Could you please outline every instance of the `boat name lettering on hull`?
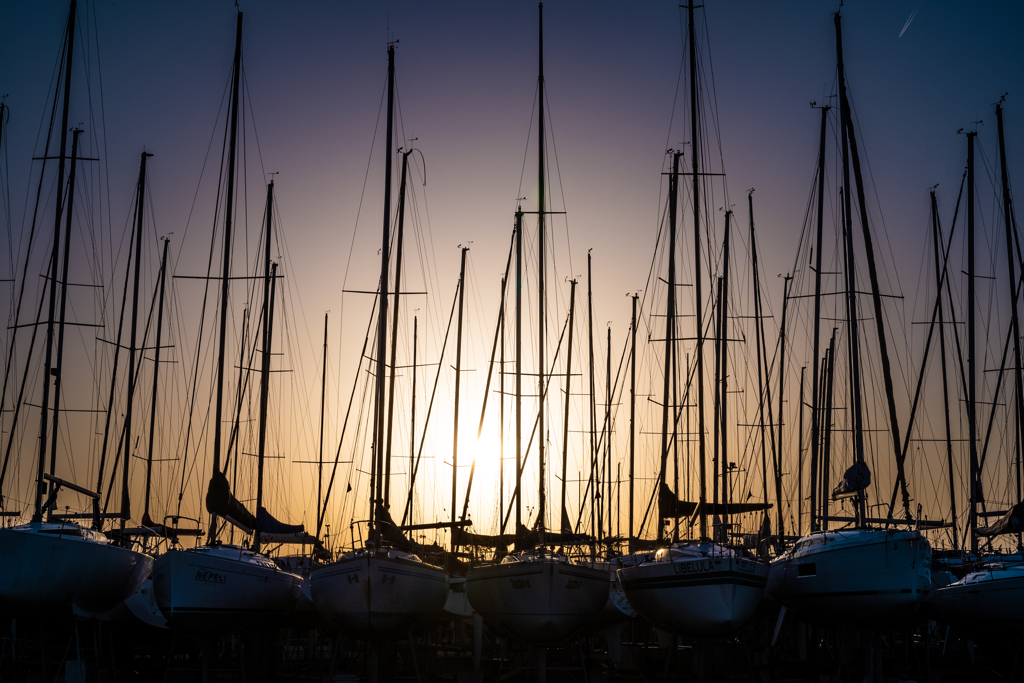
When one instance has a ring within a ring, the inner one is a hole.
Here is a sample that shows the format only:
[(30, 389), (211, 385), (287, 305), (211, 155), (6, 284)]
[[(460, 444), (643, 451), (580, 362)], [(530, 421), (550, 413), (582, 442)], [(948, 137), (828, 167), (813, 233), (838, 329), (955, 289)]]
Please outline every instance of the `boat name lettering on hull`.
[(346, 578), (349, 584), (353, 583), (357, 583), (359, 582), (359, 578), (358, 574), (347, 574)]
[(226, 584), (226, 575), (207, 570), (199, 569), (196, 575), (195, 580), (213, 583)]
[(518, 589), (531, 588), (529, 579), (511, 579), (512, 589)]
[(691, 561), (679, 563), (674, 563), (673, 567), (676, 574), (703, 573), (714, 571), (714, 564), (712, 560), (701, 560), (697, 561)]
[(736, 566), (736, 569), (741, 572), (749, 573), (753, 573), (755, 566), (753, 562), (745, 560), (741, 560)]
[(566, 585), (566, 588), (572, 590), (578, 590), (582, 587), (582, 582), (578, 580), (574, 579), (569, 579)]
[(395, 581), (395, 575), (384, 574), (381, 583), (386, 584), (394, 585)]

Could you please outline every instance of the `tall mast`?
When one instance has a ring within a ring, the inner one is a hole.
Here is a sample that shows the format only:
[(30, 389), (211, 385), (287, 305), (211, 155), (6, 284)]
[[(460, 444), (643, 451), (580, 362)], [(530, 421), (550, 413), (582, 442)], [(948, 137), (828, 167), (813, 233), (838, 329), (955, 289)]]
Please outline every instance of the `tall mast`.
[(418, 325), (418, 316), (414, 315), (413, 326), (412, 372), (411, 401), (410, 438), (410, 487), (408, 499), (409, 501), (409, 525), (413, 523), (412, 519), (413, 511), (412, 501), (413, 499), (413, 472), (415, 468), (416, 418), (416, 385), (417, 363)]
[(522, 291), (522, 233), (523, 213), (520, 205), (517, 209), (515, 216), (516, 266), (515, 344), (516, 389), (515, 398), (515, 437), (516, 449), (515, 453), (516, 469), (515, 490), (516, 534), (518, 535), (522, 526), (522, 502), (521, 490), (522, 468)]
[[(1021, 374), (1022, 354), (1020, 340), (1020, 329), (1018, 313), (1016, 282), (1015, 255), (1013, 240), (1015, 232), (1012, 218), (1011, 201), (1009, 189), (1004, 134), (1003, 111), (1000, 101), (996, 106), (999, 147), (1002, 204), (1007, 246), (1008, 276), (1008, 285), (1010, 289), (1011, 313), (1011, 321), (1014, 344), (1014, 359), (1013, 368), (1017, 432), (1015, 455), (1016, 455), (1016, 501), (1021, 500), (1021, 457), (1024, 444), (1024, 381)], [(1017, 533), (1018, 547), (1021, 542), (1021, 536)]]
[(383, 498), (385, 507), (389, 507), (390, 501), (390, 490), (392, 443), (394, 408), (394, 395), (396, 372), (399, 302), (400, 298), (404, 234), (404, 215), (408, 158), (413, 150), (403, 151), (398, 208), (398, 218), (396, 242), (396, 260), (393, 309), (392, 318), (392, 327), (387, 416), (387, 429), (385, 453), (384, 489)]
[(977, 522), (978, 486), (979, 472), (976, 441), (977, 437), (976, 362), (975, 262), (974, 155), (974, 139), (977, 132), (968, 132), (967, 195), (968, 291), (967, 295), (968, 305), (967, 325), (968, 347), (968, 395), (967, 400), (969, 431), (970, 475), (970, 503), (968, 526), (972, 553), (978, 552)]
[[(267, 187), (267, 194), (265, 211), (266, 221), (264, 231), (264, 254), (263, 312), (261, 324), (262, 331), (261, 350), (260, 399), (260, 416), (258, 442), (258, 466), (256, 515), (258, 520), (262, 503), (267, 413), (269, 390), (273, 311), (276, 265), (271, 263), (273, 202), (274, 182), (272, 179)], [(253, 548), (256, 553), (260, 551), (260, 533), (258, 527), (254, 532)]]
[(329, 313), (325, 312), (322, 370), (321, 403), (319, 437), (318, 474), (317, 515), (317, 528), (316, 537), (320, 537), (323, 520), (322, 504), (323, 496), (322, 491), (323, 483), (322, 479), (323, 473), (323, 450), (325, 415), (326, 393), (327, 363), (328, 323)]
[(166, 266), (169, 240), (163, 237), (163, 245), (159, 278), (159, 297), (156, 338), (154, 353), (153, 385), (151, 398), (149, 436), (146, 476), (146, 488), (144, 502), (144, 518), (148, 518), (151, 493), (151, 480), (154, 451), (154, 444), (159, 374), (165, 294)]
[[(214, 473), (220, 471), (221, 459), (224, 377), (230, 268), (231, 258), (231, 241), (234, 195), (239, 96), (241, 61), (243, 12), (239, 12), (237, 18), (235, 51), (234, 56), (229, 134), (228, 169), (225, 217), (220, 310), (218, 359), (216, 387), (213, 466)], [(217, 514), (212, 514), (209, 535), (211, 542), (216, 540), (217, 532)]]
[(612, 488), (611, 455), (611, 392), (611, 331), (609, 326), (607, 332), (606, 379), (606, 406), (604, 435), (605, 443), (605, 460), (606, 486), (604, 496), (607, 513), (608, 537), (613, 535), (613, 511)]
[[(56, 465), (56, 455), (59, 432), (60, 401), (62, 386), (63, 356), (64, 345), (69, 264), (71, 227), (74, 205), (74, 194), (79, 136), (83, 131), (77, 128), (73, 131), (72, 153), (68, 184), (68, 198), (65, 217), (64, 251), (62, 261), (62, 272), (60, 278), (60, 310), (57, 325), (58, 330), (54, 387), (52, 437), (50, 455), (50, 473), (55, 475)], [(127, 461), (125, 461), (124, 486), (122, 492), (123, 496), (127, 497)], [(122, 521), (128, 510), (127, 503), (122, 502)], [(53, 277), (57, 277), (56, 271)]]
[(375, 479), (371, 489), (370, 522), (371, 535), (376, 540), (378, 536), (375, 522), (377, 505), (382, 502), (384, 470), (382, 440), (384, 429), (384, 406), (386, 359), (390, 229), (394, 93), (394, 44), (389, 44), (388, 49), (388, 102), (386, 132), (384, 206), (382, 235), (380, 288), (375, 382), (374, 429), (372, 454), (375, 466)]
[[(846, 123), (850, 118), (849, 105), (845, 89), (845, 70), (843, 57), (840, 14), (835, 14), (838, 88), (840, 93), (841, 146), (843, 158), (842, 220), (845, 256), (848, 344), (850, 360), (850, 387), (852, 403), (852, 424), (854, 443), (854, 455), (857, 463), (863, 463), (864, 457), (859, 334), (854, 247), (853, 243), (850, 183), (850, 144)], [(862, 492), (857, 495), (857, 515), (859, 523), (863, 524), (866, 508), (865, 496)]]
[(453, 540), (453, 553), (457, 547), (454, 541), (456, 525), (458, 451), (459, 415), (461, 372), (462, 335), (463, 325), (465, 280), (466, 254), (469, 248), (461, 247), (461, 253), (456, 348), (454, 414), (453, 437), (451, 511), (451, 533)]
[[(132, 456), (132, 434), (134, 399), (136, 379), (137, 323), (138, 319), (140, 276), (141, 272), (141, 246), (142, 240), (145, 202), (146, 166), (148, 157), (152, 155), (142, 151), (141, 156), (138, 189), (136, 224), (132, 307), (129, 339), (128, 388), (128, 397), (125, 415), (124, 444), (124, 457), (122, 471), (121, 527), (123, 531), (125, 520), (130, 517), (130, 499), (128, 487), (129, 479), (129, 463)], [(62, 293), (61, 321), (63, 324), (64, 312), (64, 296)], [(65, 254), (64, 279), (67, 280), (67, 258)], [(55, 395), (55, 410), (60, 396), (59, 390)], [(61, 355), (62, 341), (58, 348), (58, 360)], [(66, 239), (65, 250), (66, 255), (70, 244)], [(51, 455), (57, 449), (55, 442)], [(56, 428), (53, 433), (55, 439), (57, 434)], [(55, 414), (54, 422), (55, 428), (57, 422)], [(58, 387), (60, 372), (58, 368)], [(65, 281), (61, 287), (67, 287)]]
[(786, 345), (786, 328), (787, 308), (790, 285), (793, 275), (786, 275), (784, 279), (783, 298), (780, 329), (778, 411), (778, 446), (775, 453), (775, 478), (778, 533), (780, 548), (784, 538), (784, 526), (782, 478), (783, 428), (784, 424), (783, 415), (783, 396), (785, 373)]
[[(722, 278), (718, 276), (715, 280), (716, 292), (713, 313), (714, 322), (713, 335), (714, 340), (713, 417), (712, 423), (713, 433), (712, 460), (712, 502), (716, 507), (719, 502), (719, 486), (722, 465), (720, 447), (721, 432), (720, 425), (721, 391), (721, 339), (722, 315), (721, 300)], [(716, 532), (713, 527), (713, 536)]]
[[(805, 375), (806, 367), (802, 365), (800, 379), (800, 396), (798, 412), (798, 471), (797, 484), (798, 492), (797, 499), (796, 534), (797, 538), (802, 536), (803, 479), (803, 459), (804, 407)], [(813, 505), (810, 516), (814, 516)]]
[(692, 182), (692, 198), (694, 222), (695, 286), (696, 316), (696, 366), (698, 397), (698, 421), (700, 480), (700, 534), (702, 539), (707, 538), (706, 491), (705, 435), (704, 414), (703, 317), (700, 217), (700, 183), (699, 168), (701, 148), (698, 132), (698, 92), (694, 14), (695, 6), (693, 0), (687, 0), (689, 56), (691, 140), (692, 156), (691, 162)]
[(636, 331), (637, 303), (638, 295), (634, 294), (632, 298), (631, 332), (630, 405), (629, 469), (629, 510), (628, 514), (629, 522), (629, 530), (628, 553), (633, 554), (635, 545), (634, 536), (634, 471), (635, 449), (635, 410), (636, 388)]
[[(667, 458), (670, 445), (668, 440), (670, 428), (671, 380), (675, 372), (676, 307), (675, 303), (676, 277), (676, 235), (678, 200), (679, 161), (682, 153), (678, 151), (672, 151), (672, 168), (669, 178), (668, 200), (669, 204), (669, 223), (668, 286), (666, 306), (666, 327), (663, 390), (662, 423), (659, 478), (660, 482), (667, 485)], [(659, 513), (658, 536), (659, 545), (664, 539), (664, 526)]]
[(568, 519), (566, 503), (567, 484), (568, 432), (571, 398), (571, 371), (575, 300), (575, 295), (577, 280), (573, 278), (570, 282), (570, 293), (568, 339), (565, 381), (565, 407), (563, 431), (562, 473), (561, 494), (560, 531), (565, 532), (569, 531), (565, 526), (564, 521)]
[[(596, 409), (595, 360), (593, 330), (592, 260), (591, 250), (588, 250), (587, 261), (588, 293), (588, 314), (589, 388), (588, 405), (590, 420), (589, 438), (590, 444), (590, 484), (592, 488), (591, 493), (591, 533), (597, 535), (599, 527), (599, 513), (597, 489), (598, 478), (596, 429)], [(597, 549), (592, 546), (592, 553)]]
[[(65, 42), (64, 91), (57, 180), (56, 205), (53, 244), (51, 252), (49, 293), (43, 387), (36, 494), (35, 499), (33, 521), (41, 521), (43, 497), (47, 487), (44, 477), (48, 421), (48, 412), (51, 370), (51, 360), (54, 338), (54, 328), (57, 285), (57, 266), (59, 254), (62, 212), (64, 208), (63, 201), (67, 138), (74, 45), (77, 0), (72, 0), (70, 5)], [(69, 193), (69, 205), (73, 187), (73, 183)]]
[(766, 363), (761, 362), (766, 359), (762, 352), (764, 344), (761, 313), (760, 287), (753, 214), (752, 195), (753, 189), (748, 192), (749, 235), (752, 258), (754, 300), (755, 352), (757, 359), (758, 403), (761, 461), (763, 480), (763, 498), (766, 503), (768, 499), (768, 481), (765, 412), (766, 394), (768, 390), (768, 386), (764, 376), (767, 372)]
[(538, 92), (539, 114), (538, 143), (538, 413), (539, 438), (538, 443), (539, 489), (537, 528), (543, 530), (545, 526), (546, 500), (545, 487), (545, 454), (546, 438), (544, 400), (545, 390), (545, 345), (546, 299), (545, 284), (546, 264), (545, 239), (546, 235), (545, 218), (546, 207), (545, 184), (545, 139), (543, 45), (543, 3), (539, 3), (539, 59)]
[(499, 508), (499, 514), (500, 524), (499, 535), (503, 535), (505, 530), (504, 481), (505, 409), (505, 316), (506, 304), (504, 295), (507, 276), (503, 275), (502, 280), (502, 292), (501, 309), (499, 313), (500, 366), (499, 379)]
[[(720, 330), (721, 342), (720, 364), (721, 398), (721, 463), (723, 475), (723, 494), (722, 499), (726, 506), (723, 513), (723, 538), (727, 540), (730, 526), (728, 508), (728, 481), (729, 467), (727, 446), (728, 442), (727, 400), (728, 390), (728, 300), (730, 261), (730, 224), (732, 215), (732, 211), (726, 211), (725, 218), (725, 230), (723, 254), (723, 266), (722, 289), (720, 307), (721, 326)], [(767, 503), (767, 488), (764, 495)]]
[[(60, 421), (60, 398), (64, 365), (64, 337), (68, 295), (68, 266), (71, 254), (71, 219), (74, 214), (75, 202), (75, 170), (78, 159), (78, 138), (82, 133), (82, 129), (76, 128), (72, 132), (74, 136), (71, 143), (71, 170), (68, 176), (68, 200), (64, 226), (64, 254), (60, 279), (60, 316), (57, 322), (57, 366), (54, 370), (53, 393), (53, 419), (52, 440), (50, 444), (50, 474), (56, 474), (57, 464), (57, 446), (58, 428)], [(57, 277), (56, 266), (52, 277)], [(127, 484), (123, 492), (127, 494)], [(125, 482), (129, 478), (125, 473)], [(122, 513), (125, 508), (122, 503)]]
[(827, 531), (829, 527), (829, 510), (828, 487), (830, 467), (831, 439), (833, 416), (835, 349), (835, 338), (836, 328), (833, 328), (830, 344), (827, 351), (825, 369), (826, 376), (825, 380), (824, 417), (825, 422), (823, 451), (821, 496), (823, 529)]
[(959, 548), (957, 527), (956, 498), (956, 489), (957, 479), (954, 473), (953, 458), (952, 429), (949, 406), (948, 378), (945, 333), (944, 308), (942, 304), (942, 260), (940, 256), (941, 243), (942, 237), (938, 219), (937, 200), (933, 189), (930, 193), (933, 239), (933, 248), (936, 277), (940, 351), (943, 387), (944, 423), (945, 423), (948, 473), (949, 478), (950, 506), (952, 524), (953, 544), (954, 549)]
[(812, 348), (812, 376), (811, 451), (810, 475), (812, 483), (810, 490), (810, 532), (819, 531), (818, 510), (818, 479), (820, 456), (820, 390), (820, 341), (823, 220), (826, 137), (829, 106), (825, 105), (821, 109), (820, 141), (818, 163), (818, 196), (814, 278), (815, 285)]
[[(270, 367), (276, 286), (277, 263), (273, 263), (268, 277), (270, 281), (270, 296), (269, 301), (264, 308), (264, 345), (262, 357), (260, 410), (256, 511), (258, 521), (263, 502), (263, 485), (265, 461), (265, 450), (268, 404), (268, 395), (270, 375)], [(260, 532), (257, 525), (254, 535), (253, 551), (259, 553), (261, 544)]]
[[(908, 521), (912, 519), (907, 481), (904, 468), (905, 450), (901, 439), (889, 358), (879, 282), (874, 255), (873, 241), (869, 227), (864, 185), (852, 116), (844, 81), (840, 81), (840, 97), (843, 123), (841, 127), (848, 137), (850, 156), (854, 174), (865, 255), (871, 287), (872, 301), (882, 374), (885, 390), (892, 444), (897, 472), (897, 480), (900, 488), (905, 516)], [(836, 13), (837, 45), (841, 61), (841, 17)], [(866, 511), (865, 495), (858, 495), (860, 518), (864, 518)], [(848, 222), (852, 227), (852, 215), (846, 203), (846, 214)], [(845, 72), (840, 68), (840, 75)], [(861, 451), (858, 457), (863, 458)]]

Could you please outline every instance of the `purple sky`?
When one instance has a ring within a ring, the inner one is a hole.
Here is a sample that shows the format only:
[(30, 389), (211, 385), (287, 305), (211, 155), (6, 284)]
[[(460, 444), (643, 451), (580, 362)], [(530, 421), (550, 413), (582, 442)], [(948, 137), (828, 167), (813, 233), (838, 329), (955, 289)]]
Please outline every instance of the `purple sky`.
[[(498, 292), (517, 196), (533, 197), (536, 167), (531, 113), (536, 85), (536, 4), (504, 2), (272, 3), (244, 1), (244, 69), (259, 143), (247, 139), (248, 234), (255, 243), (265, 192), (260, 170), (274, 172), (287, 253), (281, 254), (292, 308), (296, 396), (318, 397), (322, 312), (332, 311), (329, 449), (335, 445), (368, 312), (366, 297), (342, 297), (340, 289), (375, 289), (380, 229), (383, 122), (371, 149), (386, 73), (386, 40), (397, 39), (396, 60), (403, 138), (414, 138), (426, 161), (428, 186), (416, 188), (420, 232), (430, 244), (409, 258), (429, 261), (427, 283), (418, 263), (410, 267), (408, 289), (430, 291), (420, 315), (428, 319), (421, 356), (434, 360), (458, 273), (458, 245), (472, 242), (468, 365), (475, 369), (463, 405), (475, 429)], [(629, 293), (645, 286), (662, 206), (665, 149), (689, 141), (679, 72), (686, 15), (673, 3), (554, 2), (545, 5), (545, 63), (551, 134), (558, 153), (552, 209), (568, 212), (555, 226), (557, 301), (550, 328), (559, 331), (569, 290), (562, 278), (585, 274), (587, 249), (594, 249), (595, 327), (603, 350), (605, 322), (610, 320), (616, 360), (629, 325)], [(964, 163), (965, 141), (955, 131), (983, 119), (979, 138), (991, 160), (996, 152), (993, 104), (1005, 92), (1011, 179), (1020, 162), (1024, 110), (1023, 7), (1011, 1), (965, 7), (964, 3), (902, 0), (895, 2), (851, 2), (843, 8), (847, 71), (864, 151), (887, 232), (888, 263), (897, 265), (900, 293), (915, 296), (928, 223), (928, 187), (939, 183), (940, 208), (949, 216)], [(150, 184), (155, 233), (171, 233), (177, 274), (202, 274), (208, 249), (222, 120), (217, 111), (229, 79), (236, 13), (232, 2), (140, 3), (101, 1), (83, 4), (79, 15), (96, 19), (102, 82), (110, 220), (117, 243), (128, 217), (141, 149), (151, 150)], [(834, 74), (833, 2), (753, 3), (705, 2), (715, 99), (730, 200), (746, 226), (745, 191), (754, 187), (762, 267), (776, 316), (781, 306), (781, 281), (774, 277), (792, 269), (817, 152), (818, 114), (807, 105), (832, 93)], [(24, 231), (30, 164), (66, 17), (66, 2), (9, 3), (0, 10), (0, 91), (12, 111), (5, 132), (14, 248)], [(316, 428), (292, 437), (289, 458), (309, 460)], [(450, 395), (442, 382), (439, 416), (437, 424), (450, 425)], [(308, 481), (297, 504), (308, 525), (313, 519)], [(183, 309), (199, 294), (198, 286), (178, 284)], [(308, 405), (295, 420), (310, 421), (318, 406)], [(84, 102), (85, 80), (75, 80), (77, 102)], [(146, 244), (151, 264), (158, 258), (156, 240)], [(98, 79), (92, 79), (92, 103), (99, 107)], [(436, 498), (448, 496), (438, 473)], [(561, 412), (559, 398), (548, 408), (555, 417)], [(182, 312), (182, 331), (195, 323)], [(157, 269), (149, 264), (148, 291)]]

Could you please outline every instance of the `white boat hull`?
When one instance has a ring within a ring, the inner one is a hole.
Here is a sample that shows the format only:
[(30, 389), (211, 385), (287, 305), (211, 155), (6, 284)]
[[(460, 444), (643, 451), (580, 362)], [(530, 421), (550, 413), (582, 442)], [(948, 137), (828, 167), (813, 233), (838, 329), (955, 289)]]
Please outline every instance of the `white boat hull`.
[(80, 607), (92, 611), (104, 611), (113, 608), (134, 592), (143, 583), (153, 564), (153, 559), (147, 555), (113, 545), (101, 534), (71, 524), (51, 523), (31, 523), (15, 527), (0, 529), (0, 611), (13, 613), (26, 612), (36, 613)]
[(933, 591), (929, 599), (936, 616), (942, 621), (969, 628), (990, 630), (1024, 626), (1024, 567), (1019, 565), (1008, 567), (996, 565), (967, 575), (961, 581)]
[(898, 623), (912, 616), (928, 597), (931, 585), (931, 550), (927, 540), (917, 531), (856, 530), (823, 532), (806, 537), (771, 565), (768, 592), (787, 607), (816, 620), (830, 622), (840, 620), (866, 627), (879, 627)]
[(125, 600), (124, 604), (133, 616), (140, 621), (152, 627), (166, 629), (167, 621), (157, 603), (152, 576), (146, 578), (141, 586)]
[(467, 574), (466, 593), (473, 608), (489, 623), (528, 643), (545, 644), (557, 643), (571, 636), (607, 605), (609, 592), (609, 574), (607, 570), (590, 568), (550, 559), (504, 563), (473, 569)]
[(658, 627), (678, 634), (692, 636), (717, 636), (734, 632), (750, 619), (763, 596), (768, 574), (767, 565), (746, 558), (711, 555), (704, 557), (688, 557), (672, 560), (657, 561), (620, 568), (618, 574), (629, 603), (639, 615)]
[(449, 589), (446, 601), (443, 609), (446, 614), (460, 618), (469, 618), (473, 616), (475, 612), (469, 602), (466, 592), (466, 581), (465, 577), (451, 577), (449, 583)]
[(412, 628), (440, 614), (448, 595), (448, 575), (443, 569), (426, 564), (414, 556), (396, 551), (373, 553), (359, 551), (313, 571), (310, 578), (311, 597), (318, 613), (345, 634), (360, 639), (390, 638), (405, 634)]
[(152, 574), (157, 604), (171, 627), (183, 627), (203, 630), (255, 625), (262, 621), (281, 618), (293, 608), (300, 593), (301, 577), (281, 570), (266, 557), (233, 546), (201, 546), (193, 549), (168, 551), (157, 559)]

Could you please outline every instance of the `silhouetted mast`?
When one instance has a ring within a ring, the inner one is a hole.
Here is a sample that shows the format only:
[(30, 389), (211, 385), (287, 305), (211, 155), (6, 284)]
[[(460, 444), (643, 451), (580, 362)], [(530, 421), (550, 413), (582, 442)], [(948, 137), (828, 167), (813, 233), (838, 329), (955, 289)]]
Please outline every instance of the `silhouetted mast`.
[(635, 449), (635, 410), (636, 388), (636, 335), (637, 301), (638, 297), (635, 293), (632, 297), (631, 336), (631, 371), (630, 409), (629, 484), (629, 532), (628, 553), (633, 554), (635, 543), (635, 530), (633, 517), (634, 511), (634, 471)]
[[(1024, 448), (1024, 381), (1021, 374), (1022, 353), (1021, 349), (1014, 242), (1015, 231), (1008, 180), (1004, 134), (1003, 111), (1000, 101), (996, 106), (997, 125), (999, 145), (1001, 189), (1006, 240), (1007, 245), (1008, 285), (1010, 290), (1012, 335), (1014, 342), (1014, 358), (1013, 369), (1015, 400), (1015, 415), (1017, 431), (1015, 448), (1016, 464), (1016, 500), (1020, 501), (1022, 496), (1021, 467), (1022, 446)], [(1021, 536), (1018, 532), (1017, 537), (1019, 547), (1021, 543)]]
[(728, 509), (729, 497), (728, 479), (729, 469), (727, 446), (728, 440), (727, 402), (728, 386), (728, 302), (730, 259), (730, 224), (732, 215), (732, 211), (726, 211), (725, 218), (725, 230), (723, 254), (723, 275), (721, 283), (720, 317), (721, 321), (720, 333), (720, 360), (721, 404), (720, 408), (721, 420), (720, 426), (721, 434), (721, 464), (723, 475), (723, 491), (722, 500), (725, 505), (723, 509), (723, 540), (727, 542), (730, 525), (730, 517)]
[(975, 365), (976, 355), (975, 271), (974, 180), (974, 139), (977, 132), (967, 132), (968, 150), (967, 173), (967, 200), (968, 290), (967, 294), (968, 312), (967, 320), (968, 350), (968, 376), (967, 399), (969, 430), (970, 474), (970, 505), (968, 523), (972, 553), (978, 552), (977, 522), (978, 486), (979, 472), (977, 450), (977, 436), (976, 369)]
[(545, 97), (543, 59), (543, 3), (539, 3), (539, 65), (538, 88), (539, 117), (538, 140), (538, 337), (538, 426), (539, 493), (537, 527), (542, 531), (545, 527), (546, 499), (545, 488), (545, 454), (546, 438), (544, 400), (545, 390), (545, 346), (546, 296), (545, 288), (546, 258), (545, 244), (546, 240), (545, 214), (546, 210), (545, 161), (545, 127), (544, 104)]
[(452, 468), (451, 512), (452, 547), (454, 552), (458, 545), (454, 542), (456, 525), (458, 449), (459, 439), (459, 410), (460, 402), (462, 338), (464, 307), (465, 277), (467, 247), (462, 247), (459, 286), (458, 316), (457, 321), (455, 379), (454, 412)]
[(561, 493), (560, 532), (569, 532), (564, 523), (568, 518), (566, 503), (567, 481), (568, 440), (571, 397), (571, 379), (572, 345), (574, 323), (575, 295), (577, 280), (573, 278), (570, 282), (570, 297), (565, 382), (565, 406), (563, 430), (562, 474)]
[(951, 524), (954, 550), (959, 548), (957, 527), (956, 498), (956, 489), (957, 479), (954, 473), (953, 456), (952, 429), (949, 406), (948, 376), (947, 365), (945, 333), (944, 308), (942, 304), (942, 297), (943, 269), (940, 253), (942, 236), (939, 224), (936, 195), (933, 189), (930, 193), (932, 219), (933, 245), (937, 291), (937, 301), (939, 329), (940, 354), (943, 388), (944, 421), (946, 433), (946, 443), (950, 498)]
[[(890, 427), (897, 471), (897, 479), (901, 492), (906, 521), (912, 520), (909, 495), (904, 467), (905, 453), (901, 439), (885, 330), (886, 326), (883, 314), (880, 289), (874, 254), (873, 241), (869, 227), (864, 185), (852, 116), (845, 85), (845, 74), (842, 64), (841, 17), (836, 13), (835, 22), (837, 33), (837, 50), (839, 54), (840, 96), (842, 119), (841, 129), (847, 134), (849, 149), (854, 175), (866, 262), (868, 269), (876, 331)], [(859, 513), (862, 523), (866, 513), (866, 496), (862, 493), (858, 495)], [(845, 210), (848, 225), (853, 226), (848, 199)], [(863, 461), (862, 448), (858, 453), (859, 462)]]
[[(234, 201), (236, 153), (241, 61), (243, 13), (239, 12), (237, 17), (236, 36), (232, 83), (232, 94), (229, 129), (228, 172), (226, 191), (225, 223), (224, 230), (218, 351), (217, 377), (216, 382), (213, 467), (214, 472), (219, 472), (221, 467), (224, 377), (229, 289), (230, 280), (231, 242)], [(214, 542), (217, 536), (217, 515), (212, 513), (209, 534), (209, 541)]]
[(321, 399), (318, 466), (317, 521), (316, 537), (320, 538), (323, 520), (322, 502), (323, 498), (322, 492), (323, 482), (323, 450), (326, 396), (327, 360), (328, 330), (328, 315), (325, 311), (324, 324)]
[(814, 278), (815, 283), (812, 348), (812, 388), (811, 451), (810, 475), (812, 483), (810, 490), (810, 532), (818, 531), (820, 527), (818, 518), (819, 504), (819, 492), (818, 479), (820, 460), (821, 427), (820, 422), (820, 381), (821, 377), (820, 360), (820, 334), (823, 224), (825, 166), (827, 116), (830, 106), (821, 106), (821, 118), (818, 166), (818, 196)]
[(692, 201), (694, 220), (695, 289), (696, 367), (698, 398), (698, 423), (700, 478), (700, 535), (702, 539), (707, 539), (706, 488), (706, 464), (704, 411), (703, 316), (700, 213), (700, 183), (699, 168), (701, 148), (699, 137), (698, 107), (699, 85), (697, 80), (696, 51), (694, 14), (695, 6), (693, 0), (687, 0), (689, 53), (691, 142)]
[(144, 502), (144, 518), (148, 518), (151, 493), (151, 484), (152, 466), (154, 454), (154, 444), (160, 361), (165, 294), (167, 255), (169, 240), (164, 237), (159, 278), (159, 299), (157, 321), (156, 341), (154, 349), (154, 359), (153, 384), (151, 402), (149, 436), (146, 477), (146, 486)]
[(272, 179), (267, 187), (267, 193), (265, 213), (266, 219), (264, 234), (264, 275), (261, 356), (260, 391), (260, 418), (258, 436), (258, 451), (257, 494), (256, 507), (257, 527), (254, 531), (253, 551), (259, 553), (261, 541), (258, 523), (263, 495), (263, 476), (265, 460), (265, 450), (272, 342), (273, 310), (276, 285), (276, 275), (277, 263), (271, 263), (273, 202), (274, 183)]
[[(661, 442), (659, 478), (660, 483), (667, 486), (667, 458), (669, 450), (670, 414), (672, 378), (676, 370), (675, 365), (676, 307), (675, 303), (676, 277), (676, 235), (678, 200), (679, 161), (682, 153), (678, 151), (672, 151), (672, 168), (669, 178), (668, 198), (669, 202), (668, 234), (669, 238), (668, 271), (666, 310), (666, 334), (665, 338)], [(658, 536), (659, 545), (664, 539), (664, 526), (659, 513)]]
[[(44, 476), (46, 469), (46, 453), (48, 429), (48, 413), (51, 371), (51, 361), (54, 338), (54, 330), (61, 224), (64, 208), (63, 204), (67, 138), (75, 31), (77, 0), (71, 0), (65, 37), (65, 55), (63, 108), (61, 122), (58, 167), (54, 235), (49, 268), (50, 280), (44, 368), (38, 463), (37, 484), (34, 508), (33, 521), (42, 521), (43, 496), (47, 488)], [(73, 192), (73, 182), (69, 190), (69, 205)], [(51, 482), (50, 487), (51, 495), (53, 490)]]
[(376, 506), (383, 502), (384, 482), (384, 452), (383, 443), (385, 414), (384, 407), (386, 364), (387, 323), (390, 246), (391, 190), (394, 106), (394, 44), (388, 45), (388, 99), (386, 131), (384, 204), (382, 233), (380, 291), (378, 312), (377, 351), (376, 355), (373, 447), (374, 481), (371, 486), (370, 521), (370, 536), (379, 541), (376, 525)]
[(403, 257), (404, 235), (404, 215), (406, 192), (407, 168), (407, 160), (413, 149), (403, 152), (398, 208), (398, 220), (396, 242), (396, 260), (392, 325), (390, 376), (388, 394), (387, 423), (387, 431), (385, 452), (384, 507), (390, 507), (390, 489), (394, 408), (394, 393), (396, 373), (399, 305), (401, 293), (401, 284)]
[[(854, 245), (852, 230), (850, 167), (850, 145), (847, 123), (850, 119), (849, 103), (846, 95), (841, 30), (841, 18), (838, 12), (835, 16), (836, 33), (838, 88), (840, 95), (840, 125), (843, 166), (842, 221), (845, 257), (848, 340), (850, 363), (850, 397), (852, 402), (851, 411), (855, 461), (860, 464), (864, 462), (859, 332)], [(866, 508), (864, 492), (857, 492), (857, 522), (863, 526)], [(880, 318), (878, 324), (883, 324)]]

